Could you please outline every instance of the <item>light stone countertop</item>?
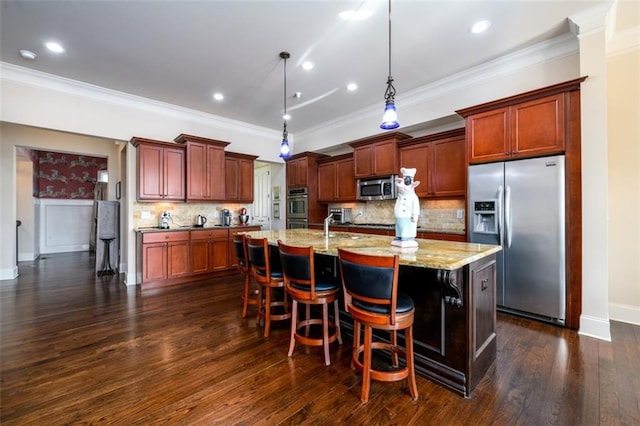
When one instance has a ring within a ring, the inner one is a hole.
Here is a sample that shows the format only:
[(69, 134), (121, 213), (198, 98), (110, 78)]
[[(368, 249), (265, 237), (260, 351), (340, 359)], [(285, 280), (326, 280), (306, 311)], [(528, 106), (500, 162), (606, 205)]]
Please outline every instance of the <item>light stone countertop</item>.
[(390, 244), (394, 237), (348, 232), (331, 232), (329, 238), (324, 238), (322, 230), (298, 229), (290, 230), (250, 231), (246, 234), (256, 238), (267, 238), (270, 244), (277, 244), (278, 239), (289, 245), (313, 246), (316, 253), (337, 256), (337, 247), (364, 254), (383, 255), (400, 254), (400, 264), (411, 266), (435, 269), (455, 270), (473, 262), (500, 251), (501, 247), (497, 245), (493, 245), (422, 239), (417, 239), (419, 247), (410, 251), (406, 251)]

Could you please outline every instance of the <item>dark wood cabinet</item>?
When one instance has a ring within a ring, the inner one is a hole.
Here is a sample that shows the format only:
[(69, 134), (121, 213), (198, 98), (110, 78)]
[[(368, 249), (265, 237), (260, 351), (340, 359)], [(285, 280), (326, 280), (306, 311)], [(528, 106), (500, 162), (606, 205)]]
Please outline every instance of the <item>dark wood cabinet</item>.
[(398, 155), (397, 146), (398, 141), (410, 138), (411, 137), (399, 132), (387, 133), (363, 139), (348, 144), (353, 147), (354, 171), (354, 176), (356, 179), (376, 176), (382, 176), (399, 173)]
[(318, 181), (318, 160), (328, 157), (326, 155), (310, 152), (304, 152), (294, 155), (288, 159), (286, 165), (286, 176), (287, 188), (297, 188), (306, 187), (308, 194), (308, 219), (309, 223), (321, 221), (326, 215), (326, 205), (323, 209), (318, 201), (318, 192), (319, 188)]
[(190, 273), (189, 262), (189, 231), (178, 231), (174, 232), (144, 233), (139, 238), (139, 264), (141, 272), (141, 279), (143, 283), (164, 280), (184, 276)]
[(190, 245), (191, 255), (191, 273), (195, 274), (219, 271), (225, 270), (229, 268), (229, 229), (208, 229), (206, 230), (197, 230), (191, 231), (191, 241)]
[(318, 166), (317, 159), (325, 156), (318, 154), (309, 152), (305, 152), (291, 157), (286, 164), (286, 180), (288, 188), (299, 187), (307, 187), (317, 179), (317, 170)]
[(137, 168), (138, 188), (137, 197), (138, 201), (185, 201), (185, 181), (184, 177), (185, 165), (185, 152), (184, 147), (171, 143), (135, 137), (130, 141), (137, 149)]
[(416, 193), (420, 198), (439, 197), (464, 197), (466, 192), (465, 129), (454, 130), (412, 139), (408, 141), (399, 142), (400, 167), (417, 169), (415, 179), (422, 183), (416, 188)]
[(318, 166), (318, 183), (319, 187), (318, 194), (318, 200), (322, 202), (356, 201), (356, 181), (354, 173), (354, 167), (353, 154), (345, 154), (327, 159), (320, 160)]
[(565, 149), (565, 93), (555, 93), (550, 95), (528, 100), (510, 105), (482, 111), (475, 113), (465, 110), (467, 135), (467, 144), (470, 163), (478, 163), (532, 157), (563, 153)]
[(254, 162), (257, 156), (255, 156), (230, 152), (226, 152), (225, 157), (225, 200), (230, 201), (252, 203), (254, 196)]
[(221, 141), (189, 135), (181, 134), (173, 140), (179, 143), (186, 145), (186, 201), (225, 201), (225, 153), (224, 148), (230, 143)]

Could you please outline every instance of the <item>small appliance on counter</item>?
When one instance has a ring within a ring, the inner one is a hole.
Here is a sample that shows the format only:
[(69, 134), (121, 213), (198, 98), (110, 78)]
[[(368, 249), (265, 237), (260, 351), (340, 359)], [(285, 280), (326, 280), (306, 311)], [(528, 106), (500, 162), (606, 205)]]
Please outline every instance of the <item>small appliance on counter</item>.
[(352, 222), (352, 208), (329, 208), (329, 212), (332, 216), (331, 217), (334, 223), (339, 224), (346, 224)]
[(196, 219), (195, 227), (203, 227), (206, 223), (207, 222), (207, 218), (201, 215), (198, 215)]
[(171, 212), (167, 211), (165, 211), (161, 213), (160, 218), (160, 228), (163, 229), (169, 229), (169, 222), (171, 219)]
[(240, 210), (240, 214), (238, 218), (239, 219), (239, 223), (243, 225), (247, 225), (249, 221), (249, 216), (247, 213), (247, 209), (245, 208), (241, 208)]
[(220, 219), (221, 217), (221, 221), (220, 225), (223, 226), (231, 226), (232, 215), (230, 210), (228, 209), (222, 209)]

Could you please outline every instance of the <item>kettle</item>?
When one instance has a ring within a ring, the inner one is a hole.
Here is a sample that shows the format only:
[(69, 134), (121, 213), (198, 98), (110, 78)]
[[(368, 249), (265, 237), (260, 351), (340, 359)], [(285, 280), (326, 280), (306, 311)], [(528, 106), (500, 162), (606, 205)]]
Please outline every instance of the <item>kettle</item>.
[(238, 218), (240, 223), (241, 224), (245, 225), (248, 224), (249, 219), (249, 215), (247, 213), (247, 209), (245, 208), (241, 208), (240, 210), (240, 214)]
[(207, 221), (207, 218), (201, 215), (198, 215), (196, 221), (196, 226), (201, 227), (205, 225)]

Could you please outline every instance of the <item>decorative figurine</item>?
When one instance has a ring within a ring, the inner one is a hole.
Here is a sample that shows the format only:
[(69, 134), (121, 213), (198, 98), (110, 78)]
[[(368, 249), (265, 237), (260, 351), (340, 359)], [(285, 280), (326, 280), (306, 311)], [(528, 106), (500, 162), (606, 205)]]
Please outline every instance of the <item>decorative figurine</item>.
[(409, 248), (419, 246), (415, 238), (417, 234), (417, 224), (420, 211), (419, 199), (414, 189), (421, 183), (413, 180), (416, 173), (416, 168), (401, 168), (402, 177), (396, 177), (397, 197), (394, 210), (396, 225), (396, 237), (392, 240), (391, 245), (403, 248)]

